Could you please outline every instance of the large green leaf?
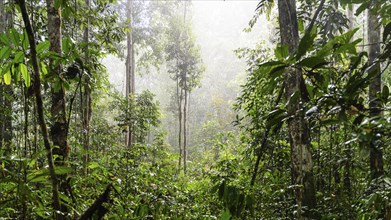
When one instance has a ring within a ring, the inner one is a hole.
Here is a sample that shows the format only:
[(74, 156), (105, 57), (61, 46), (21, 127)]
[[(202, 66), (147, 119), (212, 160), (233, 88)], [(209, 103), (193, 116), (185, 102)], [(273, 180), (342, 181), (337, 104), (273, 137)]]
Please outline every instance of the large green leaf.
[(6, 34), (0, 34), (0, 41), (5, 44), (8, 45), (9, 45), (9, 39)]
[(289, 55), (288, 46), (286, 45), (282, 45), (284, 46), (277, 46), (275, 50), (274, 50), (276, 58), (280, 61), (286, 60), (286, 58), (290, 56)]
[(13, 29), (10, 30), (10, 32), (9, 36), (11, 41), (14, 45), (15, 47), (19, 46), (20, 39), (20, 35), (17, 31), (17, 30), (13, 28)]
[(11, 48), (7, 46), (4, 46), (0, 51), (0, 59), (5, 59), (9, 58), (9, 57), (11, 53)]
[(56, 166), (55, 169), (55, 174), (60, 175), (67, 174), (73, 172), (73, 169), (69, 167), (63, 166)]
[(24, 83), (26, 87), (30, 87), (31, 82), (30, 75), (28, 72), (27, 66), (24, 64), (22, 63), (19, 65), (20, 71), (24, 80)]
[(41, 43), (37, 44), (36, 49), (37, 53), (40, 54), (44, 51), (49, 49), (50, 45), (50, 42), (48, 41), (42, 41), (44, 42), (39, 42)]
[(25, 60), (24, 59), (25, 56), (23, 51), (18, 51), (15, 56), (14, 61), (14, 63), (21, 63)]
[(229, 209), (225, 209), (221, 215), (220, 220), (230, 220), (231, 219), (231, 215)]
[(11, 83), (11, 72), (10, 71), (6, 72), (3, 76), (4, 80), (4, 82), (6, 85), (10, 85)]
[(313, 68), (317, 67), (318, 68), (323, 65), (326, 65), (328, 62), (327, 63), (323, 57), (316, 56), (312, 56), (314, 57), (308, 57), (302, 60), (298, 63), (299, 66), (304, 67)]
[(306, 33), (300, 41), (297, 53), (296, 54), (296, 60), (298, 60), (313, 46), (314, 40), (317, 34), (316, 32), (316, 28), (313, 28), (310, 33)]
[(22, 46), (25, 51), (28, 49), (29, 43), (27, 32), (25, 31), (23, 35), (22, 42)]

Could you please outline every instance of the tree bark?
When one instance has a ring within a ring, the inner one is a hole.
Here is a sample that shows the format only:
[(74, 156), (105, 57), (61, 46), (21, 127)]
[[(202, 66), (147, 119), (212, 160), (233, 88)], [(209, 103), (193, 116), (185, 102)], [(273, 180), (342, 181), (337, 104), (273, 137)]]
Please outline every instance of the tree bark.
[[(89, 145), (90, 126), (91, 112), (92, 114), (91, 102), (90, 75), (85, 75), (84, 88), (84, 92), (82, 109), (83, 119), (83, 147), (84, 151), (83, 160), (83, 171), (85, 175), (88, 174), (89, 151), (90, 146)], [(85, 28), (84, 29), (84, 42), (86, 43), (85, 52), (85, 65), (89, 66), (89, 50), (88, 46), (89, 40), (89, 19), (87, 16), (87, 24)], [(90, 0), (85, 0), (85, 3), (88, 9), (90, 8)]]
[[(133, 0), (128, 0), (127, 3), (127, 15), (129, 31), (127, 33), (127, 49), (126, 70), (126, 96), (128, 99), (130, 95), (135, 93), (134, 65), (135, 61), (134, 56), (134, 52), (133, 31)], [(125, 142), (127, 147), (131, 148), (131, 146), (134, 141), (134, 135), (132, 131), (132, 125), (129, 125), (127, 134), (126, 135), (126, 140)]]
[[(309, 139), (309, 130), (304, 118), (303, 106), (305, 101), (302, 97), (296, 102), (289, 102), (287, 108), (288, 114), (293, 117), (288, 122), (288, 126), (291, 151), (292, 176), (293, 182), (296, 186), (295, 191), (295, 195), (298, 208), (297, 216), (299, 219), (316, 217), (312, 211), (316, 206), (315, 190), (313, 172), (313, 165)], [(290, 54), (295, 54), (298, 48), (299, 40), (297, 17), (296, 12), (296, 0), (278, 0), (278, 5), (281, 41), (282, 45), (287, 45)], [(302, 74), (299, 70), (292, 68), (288, 68), (285, 73), (284, 84), (285, 82), (285, 96), (288, 101), (291, 96), (297, 93), (301, 96), (304, 92), (300, 85), (303, 83), (303, 78)]]
[[(375, 75), (371, 81), (369, 87), (369, 99), (370, 117), (376, 117), (381, 116), (382, 113), (381, 108), (382, 104), (380, 100), (378, 99), (378, 95), (381, 91), (381, 70), (380, 63), (375, 61), (380, 53), (380, 24), (376, 14), (373, 10), (369, 9), (367, 14), (368, 26), (367, 30), (368, 32), (368, 42), (369, 46), (368, 61), (371, 67), (369, 71)], [(384, 175), (382, 146), (380, 145), (381, 141), (374, 134), (374, 139), (370, 143), (370, 165), (371, 175), (373, 179), (380, 177), (380, 176)], [(372, 132), (376, 133), (376, 129)]]
[(177, 89), (178, 107), (178, 121), (179, 125), (178, 136), (178, 140), (179, 154), (180, 152), (179, 158), (179, 162), (178, 167), (180, 171), (181, 169), (181, 165), (184, 152), (183, 153), (182, 138), (182, 103), (183, 91), (180, 87), (179, 82), (179, 77), (177, 80)]
[[(7, 85), (1, 84), (0, 87), (0, 105), (2, 108), (2, 114), (0, 118), (0, 149), (4, 149), (6, 156), (11, 152), (12, 132), (12, 107), (13, 93), (11, 85)], [(8, 28), (12, 27), (12, 21), (13, 23), (12, 14), (5, 11), (4, 2), (6, 1), (2, 0), (0, 2), (0, 33), (4, 33)]]
[[(52, 125), (50, 130), (50, 134), (53, 144), (53, 155), (57, 157), (55, 161), (56, 165), (65, 165), (69, 154), (69, 148), (67, 140), (68, 130), (68, 125), (66, 117), (66, 107), (65, 90), (62, 83), (63, 78), (62, 73), (62, 65), (51, 58), (49, 68), (50, 73), (59, 81), (57, 88), (55, 83), (52, 87), (52, 93), (51, 97), (52, 101), (51, 106), (51, 113)], [(47, 27), (50, 46), (49, 50), (61, 56), (62, 54), (62, 37), (61, 28), (62, 20), (60, 10), (60, 8), (56, 8), (55, 4), (55, 0), (46, 0), (48, 23)], [(63, 192), (65, 196), (68, 194), (69, 186), (66, 180), (66, 175), (58, 175), (59, 183), (59, 190)], [(61, 208), (61, 212), (66, 214), (68, 211), (67, 206), (63, 205)]]
[[(30, 46), (31, 59), (33, 67), (33, 72), (34, 92), (36, 99), (36, 103), (38, 116), (38, 120), (41, 130), (43, 138), (45, 149), (46, 149), (50, 175), (52, 183), (52, 194), (53, 206), (54, 210), (61, 211), (61, 205), (59, 197), (57, 177), (55, 173), (54, 164), (51, 147), (49, 140), (49, 137), (44, 117), (43, 104), (41, 90), (40, 74), (37, 56), (36, 51), (36, 47), (35, 43), (34, 32), (31, 25), (25, 4), (25, 0), (17, 0), (20, 7), (22, 16), (27, 34)], [(59, 220), (63, 219), (61, 215), (56, 212), (54, 212), (55, 219)]]
[(347, 12), (347, 17), (349, 21), (349, 29), (352, 30), (353, 30), (354, 26), (355, 19), (354, 14), (354, 4), (350, 4), (348, 7)]
[(187, 170), (187, 145), (188, 141), (187, 132), (187, 110), (188, 94), (188, 90), (186, 87), (186, 78), (185, 81), (184, 97), (183, 114), (183, 135), (184, 139), (183, 144), (183, 153), (184, 169), (185, 174)]
[[(59, 164), (62, 164), (67, 159), (69, 151), (67, 141), (67, 135), (66, 110), (65, 92), (64, 88), (60, 82), (60, 88), (56, 88), (52, 87), (52, 98), (51, 115), (53, 123), (50, 132), (51, 136), (54, 146), (59, 147), (53, 149), (53, 154), (60, 156), (60, 159), (55, 161)], [(61, 19), (60, 10), (55, 8), (55, 0), (46, 0), (48, 17), (48, 32), (50, 44), (50, 51), (54, 52), (61, 56), (62, 54), (62, 48)], [(51, 58), (50, 65), (50, 70), (53, 75), (55, 75), (61, 82), (62, 78), (61, 72), (62, 70), (62, 65), (55, 62)]]

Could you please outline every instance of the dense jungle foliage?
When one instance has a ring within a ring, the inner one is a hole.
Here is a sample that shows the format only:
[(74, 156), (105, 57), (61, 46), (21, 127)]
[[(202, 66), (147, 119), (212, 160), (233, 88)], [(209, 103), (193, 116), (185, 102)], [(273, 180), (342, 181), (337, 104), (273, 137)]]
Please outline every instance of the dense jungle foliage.
[[(208, 43), (208, 47), (223, 51), (222, 56), (201, 46), (193, 25), (193, 5), (192, 1), (69, 0), (0, 0), (0, 219), (310, 219), (391, 219), (391, 106), (389, 97), (391, 80), (391, 2), (387, 0), (259, 0), (254, 6), (248, 25), (236, 31), (251, 32), (259, 26), (271, 34), (250, 47), (235, 47), (236, 51), (224, 51), (223, 38)], [(123, 92), (109, 78), (119, 66), (125, 66)], [(247, 65), (243, 68), (228, 57), (233, 54)], [(213, 69), (205, 64), (210, 62), (219, 64)], [(245, 77), (233, 70), (239, 66)], [(215, 84), (203, 84), (206, 77)], [(148, 85), (151, 90), (140, 90)], [(105, 68), (108, 63), (115, 68)]]

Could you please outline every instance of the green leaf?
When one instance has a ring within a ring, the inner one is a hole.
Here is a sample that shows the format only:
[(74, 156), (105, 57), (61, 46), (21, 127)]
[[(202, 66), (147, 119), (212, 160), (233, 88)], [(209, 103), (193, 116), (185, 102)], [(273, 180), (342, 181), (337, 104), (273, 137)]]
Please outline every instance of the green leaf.
[(9, 36), (11, 41), (16, 47), (19, 46), (20, 36), (20, 34), (16, 31), (17, 30), (13, 28), (13, 29), (10, 30), (10, 32)]
[(301, 40), (299, 44), (298, 50), (296, 56), (296, 60), (298, 60), (313, 46), (314, 40), (317, 34), (316, 33), (316, 28), (313, 28), (310, 33), (306, 33), (302, 39)]
[(269, 73), (272, 78), (276, 78), (282, 74), (287, 66), (288, 65), (282, 65), (284, 66), (279, 66), (275, 67), (272, 69), (271, 69), (270, 73)]
[(9, 38), (4, 34), (0, 34), (0, 41), (5, 44), (8, 45), (9, 45)]
[(40, 42), (37, 46), (36, 48), (37, 54), (41, 54), (43, 51), (48, 50), (50, 46), (50, 42), (48, 41), (42, 41), (44, 42)]
[(48, 73), (48, 71), (45, 64), (42, 62), (40, 63), (40, 67), (42, 74), (43, 75), (47, 75)]
[(73, 172), (73, 169), (69, 167), (63, 166), (56, 166), (55, 169), (55, 174), (60, 175), (67, 174)]
[(8, 71), (10, 71), (12, 65), (13, 64), (9, 62), (7, 63), (3, 66), (1, 74), (4, 74)]
[(344, 45), (343, 45), (336, 50), (335, 53), (339, 54), (340, 53), (346, 53), (356, 55), (357, 53), (356, 47), (355, 44), (346, 44)]
[(72, 39), (68, 37), (66, 39), (65, 37), (62, 41), (62, 45), (63, 51), (64, 54), (68, 54), (68, 53), (73, 51), (74, 45), (75, 44), (73, 40), (74, 39)]
[(360, 8), (357, 8), (355, 15), (356, 16), (360, 15), (364, 10), (368, 8), (369, 2), (365, 2), (363, 3), (358, 7)]
[(14, 63), (11, 67), (11, 71), (13, 79), (15, 82), (15, 83), (19, 82), (21, 78), (20, 74), (19, 63)]
[(39, 171), (37, 172), (35, 172), (27, 175), (27, 178), (28, 182), (36, 183), (40, 182), (44, 182), (48, 180), (48, 174), (47, 172)]
[(24, 52), (22, 51), (18, 51), (15, 56), (14, 61), (14, 63), (22, 63), (24, 60)]
[(8, 59), (10, 55), (12, 50), (11, 49), (10, 47), (6, 46), (4, 46), (0, 51), (0, 59)]
[(286, 59), (289, 55), (288, 46), (286, 45), (282, 45), (284, 46), (277, 46), (275, 50), (274, 50), (276, 58), (280, 61), (282, 61)]
[(10, 85), (11, 83), (11, 72), (10, 71), (6, 72), (3, 76), (4, 80), (4, 82), (6, 85)]
[(55, 9), (57, 10), (61, 7), (62, 3), (63, 5), (62, 0), (55, 0), (54, 3)]
[(385, 105), (388, 101), (389, 95), (389, 89), (387, 85), (384, 85), (382, 91), (382, 99)]
[(298, 66), (311, 68), (318, 67), (319, 69), (320, 65), (321, 64), (327, 64), (327, 63), (323, 57), (315, 56), (311, 57), (309, 57), (302, 60), (297, 64), (300, 65)]
[(266, 127), (268, 127), (269, 128), (279, 124), (280, 123), (288, 116), (287, 112), (283, 109), (277, 109), (270, 112), (267, 117), (267, 122)]
[(271, 67), (284, 64), (283, 62), (279, 61), (267, 61), (269, 62), (265, 62), (258, 65), (259, 68), (270, 67)]
[(221, 215), (220, 220), (230, 220), (231, 216), (229, 209), (225, 209)]
[(27, 50), (29, 46), (29, 42), (27, 33), (28, 32), (24, 31), (22, 42), (22, 46), (25, 51)]
[(57, 77), (55, 77), (54, 87), (54, 91), (56, 92), (60, 91), (60, 90), (62, 86), (62, 84), (59, 78)]
[(19, 65), (20, 71), (24, 80), (24, 83), (26, 87), (30, 87), (31, 82), (30, 75), (28, 72), (27, 66), (24, 64), (22, 63)]
[[(355, 41), (350, 43), (350, 42), (354, 35), (358, 30), (358, 28), (357, 28), (343, 34), (339, 36), (337, 36), (324, 45), (316, 54), (316, 56), (323, 57), (330, 55), (333, 51), (334, 50), (336, 50), (346, 44), (350, 44), (355, 45), (361, 41), (361, 39), (355, 40)], [(351, 46), (348, 46), (348, 48), (341, 51), (345, 51), (349, 49), (351, 50)]]

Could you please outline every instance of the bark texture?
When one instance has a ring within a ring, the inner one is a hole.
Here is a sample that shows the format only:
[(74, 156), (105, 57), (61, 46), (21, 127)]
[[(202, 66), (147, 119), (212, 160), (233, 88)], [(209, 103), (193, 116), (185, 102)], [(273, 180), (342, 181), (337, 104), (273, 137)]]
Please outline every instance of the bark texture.
[[(52, 100), (51, 113), (53, 126), (52, 124), (51, 128), (50, 133), (53, 144), (56, 147), (52, 150), (54, 154), (60, 156), (60, 159), (55, 161), (59, 164), (62, 164), (67, 158), (69, 153), (69, 149), (67, 141), (67, 132), (66, 111), (65, 90), (60, 82), (61, 86), (58, 88), (52, 88)], [(62, 52), (62, 45), (61, 22), (61, 17), (60, 10), (55, 8), (55, 0), (46, 0), (47, 7), (48, 21), (48, 33), (50, 44), (50, 51), (54, 52), (61, 56)], [(57, 61), (56, 63), (53, 58), (50, 62), (50, 70), (51, 74), (55, 75), (61, 82), (62, 78), (61, 70), (62, 72), (62, 67)]]
[[(316, 206), (315, 190), (313, 174), (313, 165), (309, 139), (309, 133), (308, 126), (304, 118), (303, 106), (305, 99), (301, 98), (296, 102), (289, 102), (289, 98), (298, 93), (302, 97), (305, 91), (303, 91), (303, 78), (302, 74), (299, 70), (292, 68), (288, 68), (285, 73), (285, 77), (284, 81), (285, 85), (285, 96), (289, 103), (287, 107), (288, 114), (292, 116), (291, 120), (288, 121), (288, 127), (290, 140), (292, 172), (293, 184), (296, 185), (295, 190), (296, 201), (298, 206), (297, 216), (299, 219), (308, 218), (315, 218), (315, 217), (312, 211)], [(290, 54), (295, 54), (298, 48), (299, 40), (297, 17), (296, 12), (296, 0), (279, 0), (278, 5), (281, 40), (282, 45), (287, 45)]]
[[(58, 82), (57, 84), (52, 85), (51, 104), (51, 117), (52, 125), (50, 130), (50, 134), (53, 145), (53, 155), (56, 157), (55, 162), (56, 165), (65, 165), (69, 154), (69, 148), (67, 140), (68, 130), (68, 125), (66, 115), (66, 107), (65, 90), (62, 84), (63, 77), (62, 70), (62, 66), (59, 62), (52, 58), (50, 61), (49, 70)], [(61, 56), (62, 54), (62, 36), (61, 29), (62, 21), (60, 8), (55, 8), (55, 0), (46, 0), (48, 23), (47, 27), (50, 45), (49, 50)], [(58, 175), (59, 185), (59, 189), (65, 195), (69, 194), (69, 185), (66, 179), (66, 175)], [(65, 214), (69, 212), (66, 205), (61, 205), (61, 212)], [(58, 215), (60, 219), (64, 216)]]
[[(370, 117), (376, 117), (381, 116), (382, 112), (381, 110), (382, 104), (380, 100), (378, 99), (378, 95), (381, 91), (381, 70), (380, 63), (375, 61), (380, 53), (380, 25), (379, 21), (378, 16), (373, 10), (368, 10), (368, 29), (368, 42), (369, 46), (368, 61), (370, 66), (372, 66), (369, 71), (370, 73), (374, 73), (375, 76), (372, 80), (369, 87), (369, 97)], [(374, 134), (374, 140), (371, 141), (370, 146), (370, 166), (371, 174), (373, 179), (380, 177), (380, 176), (384, 175), (382, 146), (380, 146), (381, 141)], [(376, 133), (376, 131), (373, 132)]]

